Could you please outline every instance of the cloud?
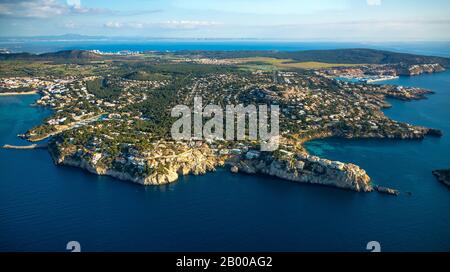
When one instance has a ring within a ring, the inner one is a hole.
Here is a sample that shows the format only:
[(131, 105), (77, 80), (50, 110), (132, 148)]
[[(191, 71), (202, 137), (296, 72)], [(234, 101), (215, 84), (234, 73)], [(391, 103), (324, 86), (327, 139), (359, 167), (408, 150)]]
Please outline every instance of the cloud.
[(169, 21), (166, 21), (161, 24), (162, 27), (170, 28), (175, 29), (193, 29), (201, 27), (205, 27), (218, 25), (218, 23), (210, 21), (201, 21), (181, 20), (173, 20)]
[(379, 6), (383, 3), (382, 2), (381, 0), (365, 0), (367, 1), (367, 5), (372, 6)]
[(113, 28), (118, 29), (124, 27), (124, 24), (120, 22), (113, 21), (109, 21), (104, 24), (104, 27), (109, 28)]
[(79, 0), (67, 0), (67, 5), (78, 8), (81, 8), (81, 1)]
[(145, 28), (145, 24), (144, 23), (136, 22), (131, 22), (133, 23), (129, 23), (128, 26), (132, 28), (138, 29), (142, 29)]
[(149, 14), (160, 13), (164, 11), (165, 10), (159, 9), (147, 9), (145, 10), (139, 10), (121, 11), (113, 11), (112, 13), (117, 15), (130, 16), (148, 15)]
[(167, 29), (195, 29), (199, 28), (213, 26), (218, 25), (220, 23), (209, 21), (173, 20), (158, 22), (130, 22), (110, 21), (106, 22), (103, 26), (107, 28), (116, 29), (124, 28), (137, 29), (148, 29), (152, 28)]
[(70, 21), (70, 22), (65, 23), (64, 26), (64, 27), (69, 29), (73, 29), (77, 28), (77, 24), (74, 24), (76, 23)]
[(22, 18), (47, 18), (55, 16), (78, 14), (88, 14), (92, 13), (96, 14), (101, 13), (106, 11), (99, 9), (94, 9), (83, 7), (80, 0), (69, 0), (65, 3), (62, 3), (56, 0), (0, 0), (0, 16), (4, 16)]
[(441, 19), (438, 18), (434, 19), (429, 19), (415, 18), (413, 19), (407, 19), (375, 20), (350, 20), (346, 21), (328, 22), (321, 24), (330, 25), (360, 25), (379, 26), (402, 25), (406, 26), (417, 25), (443, 25), (450, 26), (450, 19), (445, 19), (447, 18)]
[(103, 24), (103, 27), (110, 28), (118, 28), (116, 29), (123, 28), (129, 28), (140, 29), (145, 28), (151, 26), (148, 24), (137, 22), (127, 22), (127, 23), (115, 21), (110, 21)]

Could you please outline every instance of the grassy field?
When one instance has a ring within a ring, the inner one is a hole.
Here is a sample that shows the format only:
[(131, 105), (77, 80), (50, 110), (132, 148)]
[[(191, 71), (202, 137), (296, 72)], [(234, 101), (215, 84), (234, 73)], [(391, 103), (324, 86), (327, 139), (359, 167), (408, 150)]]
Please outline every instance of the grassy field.
[(253, 57), (251, 58), (244, 58), (238, 59), (242, 63), (241, 65), (245, 67), (258, 68), (256, 67), (260, 66), (264, 67), (264, 70), (267, 70), (267, 65), (282, 69), (320, 69), (338, 67), (343, 67), (358, 66), (358, 64), (337, 64), (317, 62), (296, 62), (290, 59), (280, 59), (264, 57)]

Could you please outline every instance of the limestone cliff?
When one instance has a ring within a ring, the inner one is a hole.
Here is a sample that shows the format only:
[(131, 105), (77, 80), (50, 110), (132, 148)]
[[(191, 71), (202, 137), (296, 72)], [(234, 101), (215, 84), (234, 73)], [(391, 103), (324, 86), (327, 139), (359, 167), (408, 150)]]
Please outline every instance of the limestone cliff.
[(144, 185), (160, 185), (170, 183), (177, 181), (180, 175), (187, 175), (189, 174), (200, 175), (210, 171), (214, 171), (216, 167), (224, 164), (224, 161), (217, 158), (209, 148), (193, 148), (180, 155), (163, 157), (146, 161), (146, 165), (143, 168), (135, 167), (129, 162), (124, 162), (121, 168), (113, 167), (106, 167), (100, 163), (96, 163), (92, 160), (86, 159), (89, 154), (82, 154), (68, 153), (64, 154), (55, 142), (50, 145), (49, 151), (55, 163), (59, 165), (64, 165), (78, 167), (98, 175), (104, 175), (113, 177), (121, 180), (128, 181)]
[(198, 147), (191, 147), (183, 152), (175, 155), (166, 156), (158, 155), (144, 159), (145, 165), (138, 168), (129, 161), (121, 161), (120, 168), (116, 162), (107, 167), (99, 161), (98, 156), (92, 157), (89, 152), (85, 153), (68, 148), (63, 149), (54, 141), (49, 146), (49, 151), (56, 164), (78, 167), (98, 175), (106, 175), (119, 179), (145, 185), (161, 185), (177, 181), (180, 175), (186, 175), (190, 174), (199, 175), (212, 171), (217, 167), (222, 166), (226, 163), (231, 164), (233, 173), (241, 172), (251, 174), (264, 174), (295, 182), (325, 185), (362, 192), (370, 192), (374, 190), (369, 177), (364, 170), (355, 165), (324, 159), (304, 153), (293, 153), (288, 151), (280, 150), (273, 152), (261, 152), (254, 150), (237, 155), (221, 156), (216, 153), (206, 145)]
[(426, 73), (430, 73), (441, 72), (445, 71), (445, 68), (441, 65), (436, 63), (434, 64), (427, 64), (407, 65), (399, 65), (397, 68), (397, 74), (403, 76), (413, 76), (420, 75)]
[(235, 166), (241, 171), (250, 174), (260, 173), (280, 178), (291, 181), (303, 183), (318, 184), (330, 186), (362, 192), (372, 192), (373, 188), (370, 182), (370, 178), (364, 170), (353, 164), (345, 164), (340, 162), (323, 159), (306, 154), (292, 154), (282, 158), (277, 158), (274, 156), (266, 154), (256, 159), (244, 159), (239, 161)]

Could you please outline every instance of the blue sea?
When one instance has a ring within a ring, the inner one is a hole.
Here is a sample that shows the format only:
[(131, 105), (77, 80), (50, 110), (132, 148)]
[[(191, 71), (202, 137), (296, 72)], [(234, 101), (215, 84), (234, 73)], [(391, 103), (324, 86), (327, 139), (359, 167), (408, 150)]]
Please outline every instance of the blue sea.
[(144, 40), (122, 39), (100, 40), (42, 40), (10, 39), (0, 38), (0, 48), (5, 48), (13, 52), (30, 52), (37, 53), (52, 52), (62, 50), (82, 49), (83, 50), (99, 50), (103, 52), (116, 52), (124, 50), (137, 51), (169, 51), (192, 50), (226, 51), (239, 50), (269, 50), (290, 51), (313, 50), (322, 50), (352, 48), (367, 48), (414, 54), (450, 57), (450, 42), (316, 42), (294, 41), (251, 40), (191, 40), (187, 39), (183, 40)]
[[(396, 197), (376, 193), (364, 194), (327, 187), (293, 183), (264, 176), (234, 175), (223, 169), (203, 176), (188, 176), (173, 184), (155, 187), (145, 187), (87, 173), (76, 168), (55, 166), (46, 150), (0, 150), (0, 251), (65, 251), (68, 241), (78, 241), (83, 251), (365, 251), (368, 241), (380, 241), (382, 251), (450, 251), (450, 189), (437, 181), (431, 174), (432, 169), (450, 168), (450, 72), (436, 74), (401, 78), (386, 83), (428, 88), (436, 92), (425, 100), (410, 102), (390, 100), (393, 107), (384, 112), (389, 116), (398, 120), (440, 129), (445, 133), (443, 138), (427, 138), (423, 141), (330, 139), (314, 141), (306, 144), (310, 152), (330, 159), (356, 163), (368, 171), (375, 183), (399, 189), (413, 194)], [(50, 114), (50, 110), (29, 106), (38, 98), (34, 96), (0, 97), (0, 144), (27, 144), (16, 137)]]

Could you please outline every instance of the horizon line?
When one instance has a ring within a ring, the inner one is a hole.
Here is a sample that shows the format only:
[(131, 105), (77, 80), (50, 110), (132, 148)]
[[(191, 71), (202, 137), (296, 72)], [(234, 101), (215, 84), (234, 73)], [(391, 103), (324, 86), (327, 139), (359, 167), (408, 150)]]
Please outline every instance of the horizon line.
[[(450, 40), (428, 40), (414, 39), (392, 40), (369, 40), (363, 39), (359, 40), (321, 39), (282, 38), (268, 37), (225, 37), (163, 37), (141, 36), (111, 35), (91, 35), (67, 33), (68, 34), (52, 35), (37, 35), (29, 36), (31, 35), (13, 36), (4, 36), (0, 35), (0, 39), (37, 39), (57, 41), (91, 41), (114, 40), (127, 40), (144, 41), (167, 40), (212, 41), (234, 41), (238, 40), (243, 41), (250, 41), (293, 42), (299, 42), (310, 43), (314, 42), (337, 43), (407, 43), (411, 42), (418, 43), (450, 43)], [(75, 37), (72, 40), (69, 36)], [(58, 38), (63, 38), (67, 38), (58, 40)]]

